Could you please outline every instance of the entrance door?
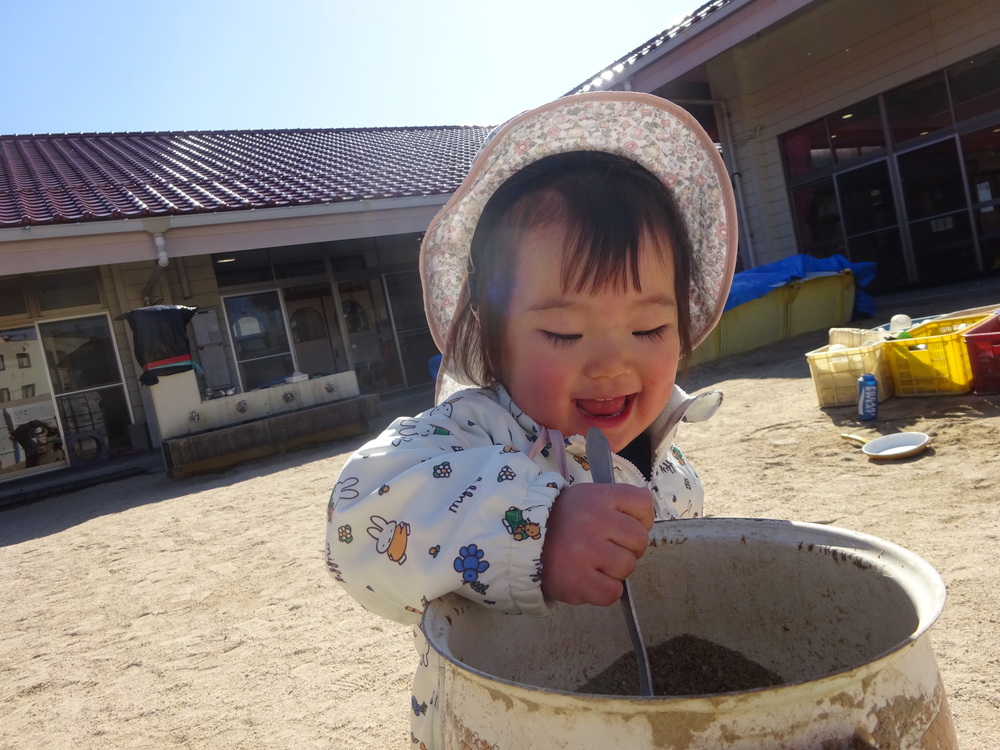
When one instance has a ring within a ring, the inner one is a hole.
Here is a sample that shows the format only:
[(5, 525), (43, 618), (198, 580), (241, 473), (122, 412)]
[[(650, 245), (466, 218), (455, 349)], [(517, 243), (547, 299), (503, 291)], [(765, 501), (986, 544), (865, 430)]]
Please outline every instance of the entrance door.
[(347, 358), (336, 316), (332, 293), (329, 286), (325, 285), (284, 289), (285, 307), (289, 316), (289, 323), (295, 357), (299, 371), (315, 377), (347, 370)]
[(880, 292), (908, 284), (908, 276), (887, 160), (880, 160), (871, 164), (838, 174), (836, 180), (842, 209), (843, 225), (847, 237), (848, 255), (853, 262), (871, 261), (877, 263), (877, 275), (867, 291)]
[(82, 463), (107, 456), (109, 451), (130, 446), (129, 426), (132, 422), (130, 408), (126, 396), (113, 332), (107, 314), (96, 315), (37, 324), (61, 424), (67, 457), (71, 463)]
[(909, 229), (919, 281), (940, 283), (974, 275), (979, 269), (979, 260), (975, 251), (962, 172), (955, 140), (952, 138), (899, 155), (898, 162), (909, 222)]
[(343, 315), (348, 333), (348, 343), (361, 392), (365, 394), (404, 385), (390, 317), (380, 279), (365, 279), (339, 283), (339, 289)]
[(239, 371), (242, 390), (247, 391), (267, 387), (282, 382), (295, 371), (280, 300), (277, 291), (265, 291), (247, 294), (223, 297), (227, 322)]

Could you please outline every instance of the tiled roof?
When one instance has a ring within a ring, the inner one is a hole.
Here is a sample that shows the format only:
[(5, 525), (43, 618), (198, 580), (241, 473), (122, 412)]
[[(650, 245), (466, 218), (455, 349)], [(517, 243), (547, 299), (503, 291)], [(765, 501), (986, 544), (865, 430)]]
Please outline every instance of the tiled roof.
[(43, 224), (70, 223), (328, 203), (451, 193), (456, 189), (490, 130), (490, 127), (435, 127), (77, 134), (0, 136), (0, 228)]
[(626, 77), (629, 73), (628, 69), (657, 49), (691, 27), (703, 21), (709, 16), (735, 0), (711, 0), (695, 10), (674, 26), (668, 28), (642, 45), (636, 48), (597, 74), (568, 92), (568, 94), (583, 93), (595, 90), (601, 90), (612, 80)]

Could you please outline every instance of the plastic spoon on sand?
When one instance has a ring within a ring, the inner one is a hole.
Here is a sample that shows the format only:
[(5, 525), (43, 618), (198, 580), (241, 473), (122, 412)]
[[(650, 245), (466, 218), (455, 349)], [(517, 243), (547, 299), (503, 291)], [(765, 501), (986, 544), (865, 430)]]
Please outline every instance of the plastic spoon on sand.
[[(623, 592), (620, 600), (635, 654), (639, 675), (639, 693), (644, 696), (653, 696), (651, 669), (643, 639), (640, 631), (629, 579), (624, 579), (623, 584)], [(590, 464), (591, 473), (595, 483), (614, 483), (612, 456), (608, 440), (597, 427), (589, 429), (587, 436), (587, 457)]]

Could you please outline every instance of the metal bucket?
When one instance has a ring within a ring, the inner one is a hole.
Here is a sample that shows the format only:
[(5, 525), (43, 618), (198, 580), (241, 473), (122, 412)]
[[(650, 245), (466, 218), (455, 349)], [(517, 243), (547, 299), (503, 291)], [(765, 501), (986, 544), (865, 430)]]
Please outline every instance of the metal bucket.
[(792, 748), (799, 749), (912, 748), (953, 750), (957, 743), (945, 693), (927, 633), (943, 607), (946, 589), (938, 573), (919, 557), (898, 546), (873, 537), (827, 526), (780, 521), (724, 518), (657, 523), (650, 535), (650, 547), (631, 578), (642, 630), (649, 647), (691, 633), (737, 651), (784, 678), (784, 685), (744, 692), (678, 697), (628, 697), (580, 694), (579, 687), (631, 649), (620, 607), (558, 606), (550, 617), (506, 616), (452, 594), (428, 605), (421, 626), (439, 662), (437, 745), (445, 750), (591, 748)]

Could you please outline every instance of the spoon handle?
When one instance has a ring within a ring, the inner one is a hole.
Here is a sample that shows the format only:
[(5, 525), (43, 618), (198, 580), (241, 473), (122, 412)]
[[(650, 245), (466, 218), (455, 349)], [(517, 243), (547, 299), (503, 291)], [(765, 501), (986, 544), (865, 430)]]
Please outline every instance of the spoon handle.
[[(640, 629), (632, 595), (630, 581), (626, 578), (623, 582), (623, 591), (620, 601), (635, 655), (638, 669), (640, 695), (653, 696), (651, 669), (643, 638)], [(614, 484), (613, 466), (610, 447), (606, 438), (598, 428), (590, 428), (587, 437), (587, 456), (590, 464), (592, 477), (595, 483)]]

